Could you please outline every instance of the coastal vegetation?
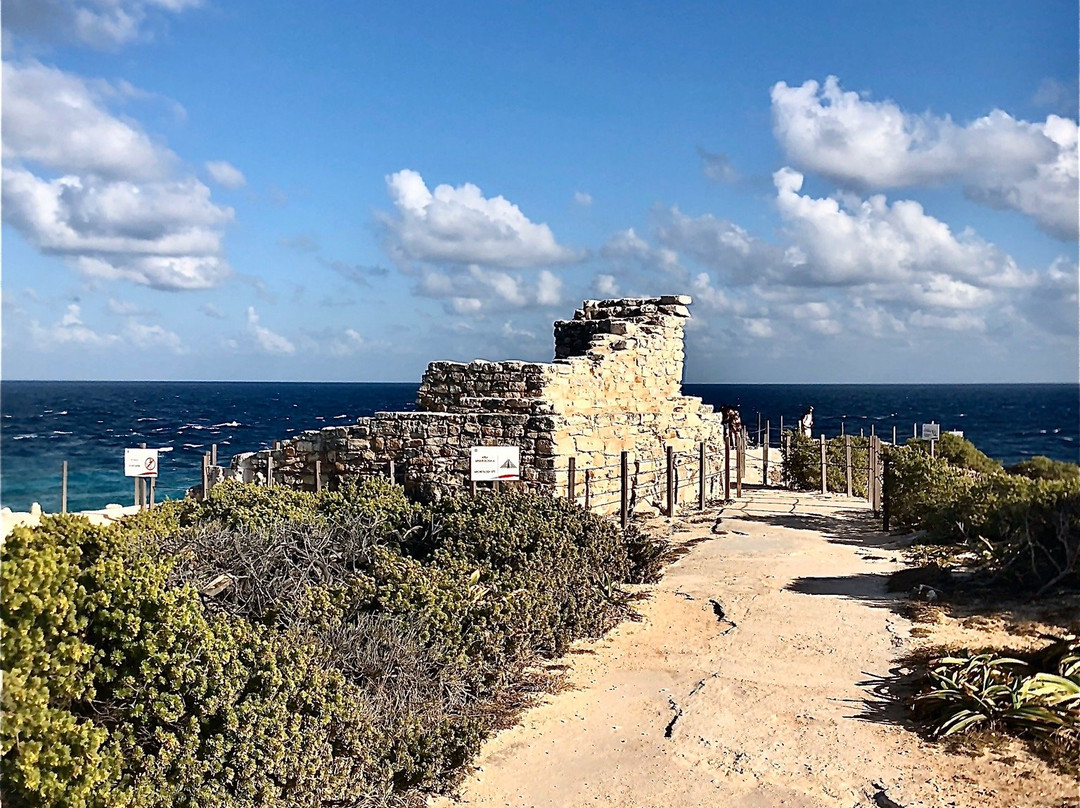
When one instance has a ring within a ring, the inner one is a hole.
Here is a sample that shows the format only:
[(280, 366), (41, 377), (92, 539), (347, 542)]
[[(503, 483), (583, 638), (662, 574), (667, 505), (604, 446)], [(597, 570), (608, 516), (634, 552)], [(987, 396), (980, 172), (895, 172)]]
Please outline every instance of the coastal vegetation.
[(4, 545), (2, 620), (4, 726), (0, 738), (5, 801), (11, 806), (219, 806), (404, 805), (453, 781), (489, 732), (504, 725), (545, 685), (542, 661), (564, 652), (575, 639), (599, 635), (629, 611), (619, 583), (656, 577), (661, 549), (637, 536), (628, 541), (612, 523), (560, 499), (524, 493), (503, 493), (417, 505), (388, 483), (372, 481), (319, 495), (230, 483), (215, 487), (208, 501), (180, 500), (112, 527), (95, 527), (76, 517), (47, 518), (38, 529), (16, 528)]

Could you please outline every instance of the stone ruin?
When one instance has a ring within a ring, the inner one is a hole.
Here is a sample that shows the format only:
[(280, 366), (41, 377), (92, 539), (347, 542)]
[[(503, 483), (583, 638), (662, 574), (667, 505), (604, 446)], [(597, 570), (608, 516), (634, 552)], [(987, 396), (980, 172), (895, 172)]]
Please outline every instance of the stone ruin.
[(306, 431), (267, 450), (234, 456), (230, 468), (211, 468), (210, 482), (228, 478), (265, 483), (269, 463), (273, 483), (315, 491), (317, 460), (320, 485), (333, 488), (348, 480), (390, 475), (413, 496), (431, 498), (468, 489), (472, 446), (517, 446), (520, 450), (520, 486), (560, 496), (572, 496), (581, 504), (605, 514), (620, 511), (621, 453), (627, 451), (630, 511), (652, 512), (666, 504), (665, 462), (667, 447), (673, 447), (678, 502), (698, 501), (702, 443), (705, 451), (707, 497), (721, 496), (724, 437), (721, 415), (697, 398), (682, 395), (684, 328), (692, 298), (684, 295), (585, 301), (571, 319), (554, 323), (555, 357), (551, 364), (516, 361), (431, 362), (418, 390), (416, 412), (379, 412), (349, 425)]

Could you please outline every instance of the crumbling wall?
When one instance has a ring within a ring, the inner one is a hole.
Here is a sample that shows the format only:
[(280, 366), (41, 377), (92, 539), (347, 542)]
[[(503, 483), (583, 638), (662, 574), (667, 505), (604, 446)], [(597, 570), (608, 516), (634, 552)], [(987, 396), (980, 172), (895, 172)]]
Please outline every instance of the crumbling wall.
[(622, 452), (628, 453), (632, 507), (640, 512), (665, 502), (664, 465), (667, 446), (675, 450), (679, 501), (696, 499), (701, 444), (709, 460), (707, 493), (715, 496), (724, 435), (720, 416), (697, 398), (682, 396), (683, 330), (691, 299), (686, 295), (584, 302), (571, 319), (555, 323), (555, 359), (552, 363), (500, 362), (432, 362), (418, 390), (417, 413), (377, 413), (350, 426), (336, 426), (301, 434), (274, 449), (235, 457), (229, 470), (217, 470), (213, 476), (265, 481), (269, 462), (274, 482), (306, 489), (315, 488), (318, 461), (322, 485), (333, 487), (350, 478), (391, 474), (412, 493), (430, 498), (468, 486), (470, 447), (481, 445), (517, 445), (521, 451), (521, 485), (568, 496), (571, 458), (575, 466), (574, 498), (604, 513), (618, 510)]

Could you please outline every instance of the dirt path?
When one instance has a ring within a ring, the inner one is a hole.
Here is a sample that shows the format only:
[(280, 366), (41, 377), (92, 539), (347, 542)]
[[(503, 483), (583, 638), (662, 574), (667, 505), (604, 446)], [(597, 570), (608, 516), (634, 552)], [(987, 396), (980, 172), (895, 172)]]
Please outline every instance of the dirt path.
[(487, 742), (456, 802), (442, 797), (431, 806), (720, 806), (726, 808), (789, 806), (890, 806), (885, 797), (906, 808), (921, 806), (1059, 806), (1078, 796), (1077, 785), (1014, 745), (975, 759), (945, 753), (901, 727), (866, 716), (874, 676), (888, 676), (896, 658), (916, 642), (909, 635), (911, 624), (889, 609), (895, 596), (885, 594), (885, 578), (900, 565), (896, 545), (875, 531), (864, 502), (843, 497), (756, 490), (735, 506), (674, 534), (674, 541), (692, 546), (639, 607), (643, 621), (624, 623), (601, 641), (580, 646), (571, 658), (570, 688), (524, 714), (521, 724)]

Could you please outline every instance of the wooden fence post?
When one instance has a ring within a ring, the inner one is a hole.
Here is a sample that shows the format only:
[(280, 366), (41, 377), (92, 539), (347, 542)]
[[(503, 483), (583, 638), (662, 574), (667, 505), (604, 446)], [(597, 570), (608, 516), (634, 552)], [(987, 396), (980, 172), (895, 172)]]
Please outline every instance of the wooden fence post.
[(584, 474), (585, 492), (585, 506), (586, 510), (589, 510), (591, 505), (591, 483), (592, 469), (586, 469)]
[(628, 522), (628, 506), (629, 496), (628, 485), (629, 481), (628, 468), (628, 451), (622, 450), (620, 457), (620, 521), (622, 528), (626, 529)]
[(148, 509), (152, 511), (155, 506), (156, 477), (149, 477), (149, 504)]
[(62, 461), (61, 511), (62, 515), (67, 513), (68, 487), (68, 461)]
[(820, 452), (821, 474), (821, 494), (827, 494), (827, 467), (826, 444), (826, 439), (823, 432), (820, 436)]
[(877, 483), (877, 458), (875, 455), (873, 436), (870, 440), (867, 452), (868, 458), (868, 468), (866, 471), (866, 497), (870, 502), (870, 510), (877, 512), (877, 493), (874, 489)]
[(210, 462), (210, 466), (217, 466), (217, 452), (218, 446), (216, 443), (211, 445)]
[(737, 436), (736, 451), (736, 497), (741, 499), (746, 447), (746, 431), (743, 427)]
[(698, 502), (698, 509), (702, 511), (705, 507), (706, 495), (706, 446), (704, 442), (699, 443), (699, 479)]
[(674, 517), (675, 507), (674, 468), (674, 464), (673, 447), (669, 444), (666, 448), (666, 494), (667, 516), (670, 518)]
[(202, 478), (202, 498), (204, 502), (209, 498), (209, 468), (211, 457), (211, 453), (204, 453), (202, 459), (202, 466), (201, 470)]
[(321, 460), (317, 459), (315, 463), (314, 475), (315, 479), (315, 491), (317, 494), (321, 492), (322, 485)]
[(725, 502), (731, 499), (730, 493), (731, 477), (731, 439), (729, 427), (725, 425), (724, 430), (724, 448), (725, 452), (724, 465), (724, 494)]
[(883, 459), (883, 479), (882, 502), (883, 531), (890, 531), (890, 491), (891, 485), (890, 481), (891, 469), (891, 450), (887, 450), (884, 454)]
[(851, 437), (844, 435), (845, 458), (846, 480), (846, 495), (849, 497), (853, 496), (853, 475), (852, 454)]
[(576, 457), (571, 456), (568, 460), (567, 498), (573, 503), (576, 499)]
[(267, 464), (266, 484), (269, 488), (273, 483), (273, 460), (272, 455), (268, 451)]
[(763, 447), (763, 466), (762, 483), (766, 488), (769, 484), (769, 451), (770, 429), (770, 424), (767, 419), (765, 423)]
[(892, 428), (892, 444), (893, 446), (897, 445), (897, 427), (894, 425)]
[(388, 462), (388, 477), (391, 484), (396, 484), (396, 465), (394, 459), (391, 458)]

